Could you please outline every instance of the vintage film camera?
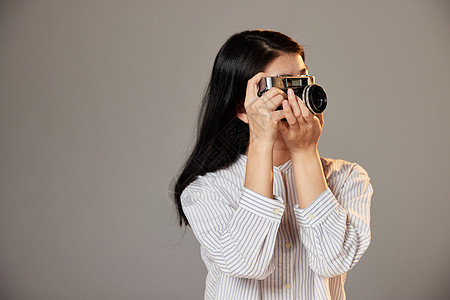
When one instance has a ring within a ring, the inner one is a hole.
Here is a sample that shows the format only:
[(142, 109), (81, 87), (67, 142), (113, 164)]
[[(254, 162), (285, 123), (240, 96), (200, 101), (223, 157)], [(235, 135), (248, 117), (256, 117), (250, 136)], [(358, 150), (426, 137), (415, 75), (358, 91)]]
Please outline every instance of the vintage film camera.
[[(277, 75), (279, 76), (264, 77), (259, 83), (259, 89), (258, 96), (261, 96), (272, 87), (276, 87), (282, 90), (286, 93), (289, 88), (293, 89), (294, 93), (301, 99), (309, 110), (314, 114), (319, 114), (323, 112), (327, 105), (327, 98), (325, 90), (320, 85), (316, 84), (314, 76), (309, 75), (289, 76), (285, 76)], [(283, 109), (280, 105), (276, 110)]]

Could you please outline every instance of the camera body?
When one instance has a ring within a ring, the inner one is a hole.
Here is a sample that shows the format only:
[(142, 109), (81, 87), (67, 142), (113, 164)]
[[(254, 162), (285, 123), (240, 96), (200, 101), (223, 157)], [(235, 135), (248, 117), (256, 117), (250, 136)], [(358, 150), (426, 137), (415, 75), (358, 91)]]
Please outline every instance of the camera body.
[[(275, 87), (282, 90), (286, 93), (290, 87), (294, 92), (304, 103), (309, 110), (314, 114), (319, 114), (323, 112), (327, 105), (327, 98), (325, 90), (319, 85), (315, 83), (315, 77), (310, 75), (286, 76), (277, 75), (279, 76), (264, 77), (259, 83), (259, 89), (258, 96), (261, 96), (272, 87)], [(276, 110), (282, 109), (281, 105)]]

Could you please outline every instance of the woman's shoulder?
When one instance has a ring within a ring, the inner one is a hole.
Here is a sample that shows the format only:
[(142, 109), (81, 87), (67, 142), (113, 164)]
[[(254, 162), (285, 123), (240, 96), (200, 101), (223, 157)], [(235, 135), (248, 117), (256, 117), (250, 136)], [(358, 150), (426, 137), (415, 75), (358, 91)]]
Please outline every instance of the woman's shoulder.
[(321, 159), (326, 179), (328, 186), (338, 200), (340, 201), (349, 195), (353, 195), (355, 190), (369, 193), (373, 190), (368, 173), (359, 163), (351, 162), (342, 159), (322, 158)]
[(345, 185), (353, 184), (356, 182), (363, 182), (367, 183), (371, 180), (366, 170), (358, 163), (349, 161), (342, 159), (327, 158), (321, 157), (321, 160), (324, 172), (325, 177), (330, 189), (336, 191), (341, 189)]
[(208, 172), (202, 175), (198, 175), (184, 190), (182, 194), (199, 194), (210, 193), (219, 194), (228, 198), (229, 195), (232, 199), (236, 193), (240, 193), (245, 180), (245, 164), (239, 159), (229, 166), (212, 172)]
[(356, 162), (352, 162), (342, 159), (329, 158), (325, 157), (320, 157), (322, 165), (325, 171), (332, 173), (338, 173), (338, 174), (342, 173), (359, 172), (368, 174), (367, 173), (367, 172), (360, 164)]

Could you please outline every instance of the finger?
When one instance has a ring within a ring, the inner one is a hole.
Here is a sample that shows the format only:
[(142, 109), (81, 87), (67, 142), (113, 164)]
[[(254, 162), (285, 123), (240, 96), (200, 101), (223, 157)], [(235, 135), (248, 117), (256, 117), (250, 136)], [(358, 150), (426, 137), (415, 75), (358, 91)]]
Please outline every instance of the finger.
[[(308, 110), (301, 99), (297, 96), (296, 97), (296, 101), (300, 111), (300, 113), (297, 119), (299, 124), (299, 126), (303, 126), (307, 124), (306, 120), (303, 117), (303, 110)], [(302, 105), (303, 103), (303, 107)]]
[(250, 79), (248, 80), (247, 84), (246, 95), (252, 98), (255, 97), (257, 97), (258, 89), (259, 91), (258, 85), (259, 81), (263, 78), (269, 76), (268, 74), (263, 72), (259, 72)]
[(286, 93), (279, 89), (275, 87), (273, 87), (270, 89), (261, 96), (262, 101), (265, 103), (266, 103), (272, 99), (273, 98), (279, 95), (283, 96), (283, 98), (287, 99), (287, 97)]
[(263, 103), (266, 107), (269, 110), (273, 111), (282, 104), (283, 100), (287, 99), (281, 94), (278, 94), (270, 99), (266, 102)]
[(285, 118), (285, 114), (283, 110), (279, 110), (272, 112), (272, 116), (273, 120), (279, 123), (281, 123), (280, 121)]
[(292, 89), (288, 89), (288, 95), (289, 103), (291, 107), (294, 114), (294, 115), (297, 119), (302, 118), (302, 114), (301, 110), (297, 101), (297, 98), (295, 94)]
[(288, 100), (285, 100), (282, 102), (284, 114), (290, 127), (294, 127), (297, 126), (298, 122), (297, 119), (294, 114)]
[(302, 100), (298, 97), (297, 98), (298, 102), (302, 112), (302, 117), (306, 123), (311, 124), (313, 123), (313, 119), (314, 115), (311, 113)]

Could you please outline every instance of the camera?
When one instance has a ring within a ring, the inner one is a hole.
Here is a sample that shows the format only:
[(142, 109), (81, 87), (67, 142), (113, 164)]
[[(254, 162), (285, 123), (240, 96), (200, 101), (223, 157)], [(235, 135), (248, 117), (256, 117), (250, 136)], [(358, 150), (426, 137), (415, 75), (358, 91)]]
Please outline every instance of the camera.
[[(279, 76), (264, 77), (259, 83), (259, 89), (258, 96), (261, 96), (273, 86), (282, 90), (286, 93), (290, 87), (294, 92), (304, 103), (311, 113), (315, 114), (319, 114), (323, 112), (327, 105), (327, 98), (325, 90), (320, 85), (316, 84), (314, 76), (309, 75), (287, 76), (277, 75)], [(283, 106), (279, 106), (276, 110), (281, 110)]]

